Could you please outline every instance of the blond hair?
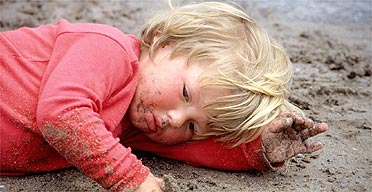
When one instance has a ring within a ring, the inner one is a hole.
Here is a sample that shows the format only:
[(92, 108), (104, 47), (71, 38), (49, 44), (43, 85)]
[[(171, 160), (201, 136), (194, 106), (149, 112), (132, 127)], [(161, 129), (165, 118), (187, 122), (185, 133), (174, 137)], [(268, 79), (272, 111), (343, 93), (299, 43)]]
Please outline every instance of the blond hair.
[[(172, 56), (186, 56), (188, 63), (197, 63), (203, 66), (206, 70), (198, 79), (202, 91), (219, 91), (225, 93), (207, 103), (204, 108), (207, 112), (209, 117), (208, 125), (209, 129), (208, 133), (198, 134), (195, 139), (204, 138), (210, 136), (218, 136), (220, 141), (232, 141), (234, 146), (252, 141), (262, 133), (262, 128), (284, 111), (291, 111), (302, 112), (296, 107), (287, 101), (288, 93), (287, 85), (292, 75), (292, 65), (283, 49), (272, 41), (266, 32), (261, 29), (250, 17), (241, 10), (233, 6), (218, 2), (204, 2), (196, 4), (191, 4), (176, 8), (172, 8), (170, 12), (156, 16), (143, 26), (140, 36), (141, 42), (144, 47), (149, 49), (150, 56), (161, 47), (170, 43), (174, 43), (174, 48)], [(154, 36), (158, 37), (155, 42)]]

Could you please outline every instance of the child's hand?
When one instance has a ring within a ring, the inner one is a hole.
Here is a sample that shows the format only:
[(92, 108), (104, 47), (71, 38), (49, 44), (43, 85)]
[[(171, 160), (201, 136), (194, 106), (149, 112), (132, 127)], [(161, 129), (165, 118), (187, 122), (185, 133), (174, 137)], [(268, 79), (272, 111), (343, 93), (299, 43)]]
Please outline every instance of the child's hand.
[(314, 123), (311, 119), (302, 117), (295, 113), (283, 113), (278, 118), (274, 120), (266, 127), (261, 136), (263, 145), (264, 145), (266, 152), (266, 157), (271, 163), (282, 162), (300, 153), (311, 153), (318, 150), (322, 148), (323, 144), (319, 142), (310, 143), (305, 140), (320, 133), (325, 132), (328, 128), (327, 124), (323, 123)]
[(135, 191), (136, 192), (162, 192), (163, 186), (163, 180), (154, 176), (152, 173), (150, 173), (145, 180)]

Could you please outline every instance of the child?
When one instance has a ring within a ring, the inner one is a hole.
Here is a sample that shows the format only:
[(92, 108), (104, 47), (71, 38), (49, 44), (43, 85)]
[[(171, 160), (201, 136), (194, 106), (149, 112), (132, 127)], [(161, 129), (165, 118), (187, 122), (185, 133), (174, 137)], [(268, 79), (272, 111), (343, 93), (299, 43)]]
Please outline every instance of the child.
[(140, 41), (131, 35), (127, 35), (112, 27), (96, 24), (72, 24), (62, 19), (54, 25), (47, 25), (36, 28), (22, 28), (0, 34), (1, 50), (1, 155), (1, 175), (18, 175), (55, 170), (73, 166), (112, 191), (161, 191), (161, 180), (153, 176), (147, 167), (131, 153), (130, 147), (153, 152), (163, 156), (184, 161), (194, 165), (229, 170), (245, 170), (250, 169), (267, 170), (279, 168), (284, 161), (299, 153), (310, 153), (323, 147), (320, 143), (305, 143), (306, 139), (327, 130), (326, 124), (315, 124), (308, 119), (287, 111), (301, 112), (286, 100), (287, 94), (287, 84), (291, 75), (291, 64), (282, 49), (271, 42), (268, 36), (243, 12), (231, 6), (221, 3), (200, 3), (179, 8), (169, 13), (155, 17), (141, 29)]

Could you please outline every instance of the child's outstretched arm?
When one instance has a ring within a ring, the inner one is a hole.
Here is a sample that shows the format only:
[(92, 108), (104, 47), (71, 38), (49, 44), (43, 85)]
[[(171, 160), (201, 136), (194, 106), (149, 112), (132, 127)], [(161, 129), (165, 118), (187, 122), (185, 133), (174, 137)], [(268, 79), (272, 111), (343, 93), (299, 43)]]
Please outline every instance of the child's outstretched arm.
[(311, 119), (302, 117), (295, 113), (291, 113), (287, 112), (280, 115), (280, 117), (271, 122), (265, 129), (262, 134), (261, 137), (263, 145), (264, 145), (266, 158), (272, 163), (282, 162), (300, 153), (311, 153), (318, 150), (322, 148), (322, 143), (318, 142), (309, 143), (307, 139), (316, 135), (320, 133), (325, 132), (328, 128), (327, 124), (323, 123), (314, 123)]
[(323, 123), (314, 125), (313, 121), (307, 118), (303, 118), (294, 113), (284, 113), (269, 124), (262, 135), (250, 143), (240, 145), (230, 149), (228, 143), (218, 142), (214, 138), (169, 146), (162, 145), (149, 140), (145, 135), (138, 133), (125, 140), (125, 145), (140, 150), (151, 152), (161, 156), (186, 162), (194, 166), (200, 166), (223, 170), (250, 170), (252, 169), (264, 171), (271, 170), (276, 170), (282, 166), (284, 161), (299, 153), (310, 153), (320, 149), (323, 145), (319, 144), (306, 144), (305, 140), (310, 137), (325, 131), (327, 129), (327, 125)]

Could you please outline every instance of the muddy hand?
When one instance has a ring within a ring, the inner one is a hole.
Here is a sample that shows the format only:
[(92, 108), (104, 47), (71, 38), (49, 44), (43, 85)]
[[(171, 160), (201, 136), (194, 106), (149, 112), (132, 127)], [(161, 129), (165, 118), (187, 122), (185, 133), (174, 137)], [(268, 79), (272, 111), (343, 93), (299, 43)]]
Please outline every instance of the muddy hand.
[(271, 163), (282, 162), (300, 153), (311, 153), (318, 150), (322, 148), (322, 143), (316, 142), (311, 143), (306, 140), (320, 133), (325, 132), (328, 128), (327, 124), (323, 123), (314, 123), (311, 119), (303, 117), (295, 113), (286, 112), (282, 114), (268, 125), (263, 132), (261, 136), (263, 145), (264, 145), (266, 152), (266, 157)]
[(134, 192), (163, 192), (162, 188), (164, 188), (163, 185), (163, 180), (156, 177), (151, 173), (149, 173), (149, 174), (145, 180)]

